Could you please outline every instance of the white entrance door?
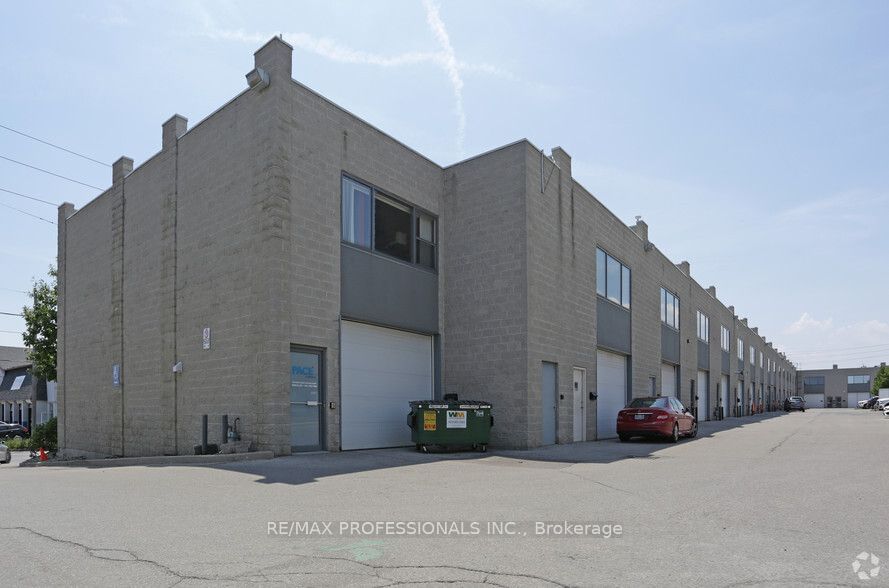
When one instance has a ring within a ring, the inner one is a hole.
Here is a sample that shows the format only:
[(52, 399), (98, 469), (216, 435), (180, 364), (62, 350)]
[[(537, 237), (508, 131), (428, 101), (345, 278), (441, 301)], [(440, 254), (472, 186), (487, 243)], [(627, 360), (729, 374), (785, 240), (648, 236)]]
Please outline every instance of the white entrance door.
[(616, 423), (617, 413), (626, 406), (627, 386), (627, 360), (626, 356), (599, 350), (597, 354), (597, 375), (596, 380), (597, 400), (596, 404), (597, 414), (597, 439), (616, 437)]
[(730, 414), (731, 405), (729, 399), (730, 398), (729, 391), (729, 378), (727, 375), (723, 375), (721, 379), (721, 394), (723, 413), (723, 417), (728, 417)]
[(698, 397), (696, 406), (697, 410), (697, 417), (698, 421), (702, 421), (709, 420), (709, 372), (699, 370), (697, 373), (697, 378), (696, 393)]
[(579, 368), (574, 368), (573, 373), (573, 434), (575, 442), (585, 441), (586, 425), (586, 384), (585, 380), (586, 376), (586, 370)]
[(410, 401), (431, 399), (433, 395), (433, 352), (432, 337), (402, 331), (343, 321), (341, 336), (341, 428), (342, 449), (356, 449), (410, 445), (410, 429), (405, 425)]
[(674, 365), (662, 363), (661, 368), (661, 396), (668, 396), (677, 397), (677, 385), (676, 368)]

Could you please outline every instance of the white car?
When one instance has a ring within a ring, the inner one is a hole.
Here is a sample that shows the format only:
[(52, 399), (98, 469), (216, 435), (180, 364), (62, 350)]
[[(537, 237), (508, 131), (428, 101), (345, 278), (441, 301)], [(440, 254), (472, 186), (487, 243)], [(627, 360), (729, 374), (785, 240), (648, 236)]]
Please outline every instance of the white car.
[(6, 445), (0, 443), (0, 463), (7, 464), (11, 462), (11, 452)]
[(876, 403), (879, 410), (884, 410), (889, 402), (889, 397), (884, 397), (886, 398), (879, 398)]
[(857, 402), (858, 408), (864, 408), (865, 404), (870, 400), (868, 399), (864, 399), (866, 400), (861, 400)]

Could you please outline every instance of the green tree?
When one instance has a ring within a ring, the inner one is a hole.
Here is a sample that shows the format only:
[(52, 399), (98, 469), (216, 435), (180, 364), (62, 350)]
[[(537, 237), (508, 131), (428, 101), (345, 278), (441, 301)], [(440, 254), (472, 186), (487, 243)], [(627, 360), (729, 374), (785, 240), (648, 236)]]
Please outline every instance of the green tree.
[(889, 388), (889, 366), (881, 366), (874, 378), (873, 382), (872, 391), (871, 390), (872, 395), (877, 395), (880, 389), (885, 388)]
[(58, 301), (57, 282), (57, 273), (55, 267), (49, 266), (49, 280), (40, 279), (34, 282), (30, 294), (32, 301), (32, 307), (24, 306), (23, 311), (26, 327), (23, 337), (25, 345), (29, 348), (28, 359), (33, 363), (32, 374), (37, 377), (49, 381), (56, 379), (57, 339), (57, 305)]

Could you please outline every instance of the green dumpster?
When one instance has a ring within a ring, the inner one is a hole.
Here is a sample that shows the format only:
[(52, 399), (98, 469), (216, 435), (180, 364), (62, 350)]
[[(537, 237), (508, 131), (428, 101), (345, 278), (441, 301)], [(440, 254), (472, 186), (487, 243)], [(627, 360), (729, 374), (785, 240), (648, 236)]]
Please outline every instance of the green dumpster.
[(410, 401), (410, 411), (406, 421), (412, 432), (412, 441), (417, 449), (425, 452), (428, 446), (455, 447), (470, 447), (475, 450), (486, 451), (493, 422), (490, 403), (483, 401), (449, 399), (445, 400)]

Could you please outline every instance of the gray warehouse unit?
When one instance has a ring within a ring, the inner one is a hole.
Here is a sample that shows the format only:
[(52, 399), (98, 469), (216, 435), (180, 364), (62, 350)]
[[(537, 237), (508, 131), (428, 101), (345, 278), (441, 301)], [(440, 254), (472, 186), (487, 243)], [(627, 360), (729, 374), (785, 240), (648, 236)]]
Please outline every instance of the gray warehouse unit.
[(840, 408), (845, 407), (856, 408), (859, 401), (867, 399), (871, 397), (872, 386), (877, 373), (885, 362), (878, 366), (853, 368), (838, 368), (837, 364), (833, 365), (832, 369), (814, 370), (798, 370), (797, 395), (804, 397), (807, 408)]
[(210, 442), (221, 441), (224, 414), (250, 446), (282, 454), (305, 450), (335, 450), (406, 445), (408, 400), (439, 398), (448, 393), (492, 402), (496, 421), (491, 444), (503, 447), (526, 447), (614, 437), (616, 412), (633, 396), (673, 394), (704, 418), (745, 415), (775, 407), (797, 388), (794, 366), (729, 306), (692, 279), (688, 262), (674, 264), (649, 241), (647, 226), (641, 219), (628, 227), (572, 177), (570, 155), (557, 147), (548, 156), (525, 139), (443, 168), (292, 79), (292, 47), (275, 37), (256, 52), (248, 88), (191, 130), (178, 114), (162, 125), (162, 150), (135, 169), (127, 157), (114, 163), (111, 188), (78, 211), (68, 203), (59, 209), (59, 402), (61, 446), (71, 454), (110, 455), (186, 454), (200, 441), (202, 416), (208, 414)]

